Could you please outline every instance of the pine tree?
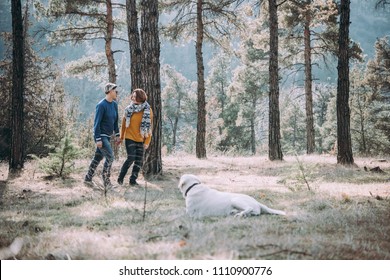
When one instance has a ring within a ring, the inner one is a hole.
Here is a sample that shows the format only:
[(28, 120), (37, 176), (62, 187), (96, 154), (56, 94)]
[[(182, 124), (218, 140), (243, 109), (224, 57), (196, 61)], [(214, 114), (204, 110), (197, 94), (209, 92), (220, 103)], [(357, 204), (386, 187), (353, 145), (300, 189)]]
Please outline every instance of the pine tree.
[(152, 128), (152, 134), (153, 136), (149, 147), (145, 152), (145, 159), (143, 167), (143, 171), (146, 176), (155, 175), (160, 175), (162, 172), (162, 160), (161, 155), (162, 133), (161, 89), (160, 74), (160, 51), (159, 28), (159, 18), (158, 1), (156, 0), (150, 1), (142, 0), (141, 3), (142, 8), (141, 29), (142, 50), (143, 70), (143, 86), (148, 95), (148, 100), (154, 113)]
[(269, 10), (270, 41), (269, 70), (269, 158), (271, 161), (276, 160), (283, 160), (283, 155), (281, 147), (280, 119), (279, 100), (279, 64), (278, 60), (279, 58), (278, 15), (278, 5), (276, 0), (268, 0)]
[(315, 116), (316, 142), (317, 143), (316, 148), (318, 153), (328, 153), (333, 149), (336, 138), (336, 125), (335, 100), (336, 90), (335, 86), (329, 83), (317, 83), (315, 86), (314, 111)]
[(337, 147), (338, 151), (337, 156), (337, 163), (344, 165), (353, 165), (354, 163), (352, 148), (350, 125), (350, 117), (349, 94), (350, 89), (349, 72), (350, 51), (349, 46), (350, 39), (349, 38), (350, 14), (350, 0), (341, 0), (340, 9), (339, 38), (338, 67), (337, 106)]
[(131, 87), (131, 92), (137, 88), (143, 88), (143, 73), (142, 52), (142, 48), (139, 28), (138, 21), (139, 23), (137, 4), (137, 0), (126, 0), (126, 17), (128, 34), (130, 54), (130, 59), (131, 67), (130, 65)]
[(11, 8), (12, 14), (12, 29), (13, 47), (12, 74), (13, 72), (12, 81), (12, 96), (11, 117), (11, 151), (9, 161), (9, 167), (10, 173), (16, 173), (22, 169), (24, 165), (25, 156), (23, 147), (24, 141), (24, 78), (25, 70), (24, 37), (24, 32), (21, 5), (21, 0), (12, 0), (12, 4)]
[(244, 134), (241, 134), (243, 141), (249, 144), (246, 149), (250, 151), (251, 154), (256, 154), (257, 146), (257, 136), (259, 133), (259, 127), (263, 122), (261, 121), (262, 117), (266, 112), (260, 105), (265, 98), (268, 88), (269, 72), (267, 71), (266, 52), (262, 49), (255, 48), (253, 40), (249, 39), (244, 42), (240, 53), (241, 65), (235, 69), (234, 74), (233, 81), (229, 89), (229, 93), (232, 99), (237, 105), (239, 107), (237, 125), (242, 127)]
[[(317, 56), (326, 57), (326, 53), (335, 53), (336, 46), (337, 42), (336, 38), (337, 32), (335, 28), (337, 19), (337, 9), (336, 4), (331, 1), (324, 2), (323, 0), (295, 0), (287, 2), (283, 7), (284, 13), (284, 22), (288, 30), (286, 37), (286, 41), (290, 49), (289, 53), (291, 57), (289, 60), (295, 61), (294, 67), (301, 67), (301, 63), (304, 65), (305, 79), (305, 88), (306, 128), (306, 151), (308, 155), (315, 151), (315, 134), (313, 106), (313, 87), (312, 62)], [(299, 58), (292, 58), (298, 54)], [(296, 49), (292, 50), (293, 45)]]
[[(365, 77), (366, 77), (365, 82), (371, 90), (372, 94), (370, 98), (370, 111), (369, 113), (375, 128), (378, 136), (376, 143), (381, 143), (384, 145), (376, 145), (376, 152), (389, 153), (390, 151), (390, 95), (390, 50), (390, 45), (388, 37), (383, 37), (385, 38), (378, 39), (375, 45), (376, 52), (374, 59), (368, 62)], [(382, 141), (378, 140), (382, 138)]]
[(163, 143), (167, 148), (169, 153), (176, 151), (182, 148), (183, 137), (189, 130), (193, 130), (196, 125), (195, 121), (196, 117), (196, 112), (194, 102), (191, 97), (197, 96), (193, 89), (194, 87), (193, 83), (187, 79), (180, 73), (168, 65), (164, 65), (162, 68), (162, 78), (165, 85), (162, 92), (163, 122)]
[(207, 147), (213, 150), (217, 150), (219, 147), (221, 142), (226, 137), (225, 128), (225, 116), (230, 113), (226, 109), (230, 100), (228, 93), (228, 87), (231, 81), (231, 72), (230, 65), (232, 57), (223, 51), (215, 54), (213, 58), (208, 64), (210, 70), (208, 78), (206, 82), (206, 97), (207, 105), (206, 107), (208, 123), (207, 121), (206, 137)]
[[(306, 146), (305, 142), (305, 113), (303, 110), (304, 106), (303, 102), (298, 99), (295, 94), (290, 94), (284, 97), (281, 106), (281, 111), (283, 112), (281, 115), (281, 126), (282, 146), (284, 151), (289, 154), (292, 155), (298, 154), (305, 151)], [(297, 92), (296, 94), (302, 94), (302, 92)]]
[(76, 170), (75, 164), (75, 160), (79, 158), (84, 152), (77, 147), (72, 137), (67, 133), (61, 140), (57, 147), (50, 146), (48, 147), (54, 149), (54, 152), (49, 153), (48, 157), (40, 159), (35, 156), (35, 157), (39, 162), (39, 168), (43, 171), (50, 176), (65, 178), (69, 175)]
[[(56, 143), (63, 137), (64, 128), (70, 123), (74, 124), (76, 112), (71, 113), (68, 111), (74, 104), (67, 99), (62, 80), (59, 68), (53, 62), (53, 58), (41, 56), (41, 44), (35, 40), (30, 35), (29, 28), (31, 24), (30, 13), (30, 8), (26, 6), (24, 12), (24, 75), (23, 86), (24, 90), (23, 105), (24, 118), (23, 133), (23, 155), (32, 154), (47, 155), (49, 149), (44, 145)], [(1, 75), (0, 73), (0, 96), (6, 109), (0, 112), (1, 133), (0, 148), (0, 159), (9, 159), (10, 153), (10, 140), (12, 103), (11, 93), (12, 83), (12, 46), (9, 35), (4, 33), (4, 41), (6, 48), (5, 54), (0, 64)], [(73, 109), (78, 108), (75, 105)]]
[(194, 39), (195, 43), (196, 58), (197, 64), (197, 83), (198, 105), (196, 144), (196, 154), (197, 158), (207, 158), (206, 147), (206, 119), (205, 78), (204, 68), (203, 49), (204, 41), (219, 43), (217, 39), (228, 40), (230, 33), (229, 28), (238, 23), (234, 13), (235, 5), (239, 5), (241, 1), (230, 0), (214, 1), (189, 0), (181, 1), (164, 0), (161, 6), (169, 12), (175, 12), (176, 15), (172, 23), (165, 27), (164, 34), (168, 36), (174, 41), (178, 41), (183, 38), (185, 40)]
[(371, 152), (371, 135), (373, 125), (370, 121), (369, 110), (369, 89), (364, 83), (364, 72), (361, 66), (358, 65), (352, 68), (351, 75), (351, 98), (350, 102), (351, 106), (351, 134), (353, 142), (354, 149), (361, 154), (365, 155), (369, 155)]
[(119, 17), (114, 17), (114, 9), (118, 8), (121, 9), (125, 6), (114, 2), (110, 0), (105, 1), (83, 0), (69, 0), (65, 1), (61, 0), (50, 0), (46, 9), (43, 4), (38, 1), (34, 2), (37, 12), (56, 24), (51, 31), (51, 27), (45, 27), (40, 30), (40, 33), (46, 34), (50, 45), (60, 45), (70, 42), (74, 44), (80, 44), (91, 41), (104, 41), (104, 52), (87, 57), (83, 57), (80, 61), (70, 63), (67, 67), (67, 72), (73, 75), (88, 74), (92, 77), (95, 77), (97, 72), (108, 72), (108, 82), (116, 83), (117, 76), (114, 55), (118, 51), (112, 49), (112, 43), (114, 39), (120, 39), (121, 35), (117, 34), (124, 28), (124, 21)]

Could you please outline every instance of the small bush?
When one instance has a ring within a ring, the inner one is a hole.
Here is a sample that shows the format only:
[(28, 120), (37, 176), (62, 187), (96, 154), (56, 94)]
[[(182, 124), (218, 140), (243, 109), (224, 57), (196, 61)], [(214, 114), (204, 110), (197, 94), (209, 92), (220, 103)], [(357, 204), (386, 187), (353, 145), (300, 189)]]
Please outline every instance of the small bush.
[(39, 160), (39, 168), (44, 172), (50, 176), (65, 178), (75, 171), (75, 160), (79, 158), (83, 153), (81, 149), (74, 144), (72, 137), (67, 133), (61, 140), (57, 148), (55, 148), (52, 146), (48, 148), (54, 148), (54, 152), (49, 153), (48, 157), (40, 159), (35, 156), (33, 157)]

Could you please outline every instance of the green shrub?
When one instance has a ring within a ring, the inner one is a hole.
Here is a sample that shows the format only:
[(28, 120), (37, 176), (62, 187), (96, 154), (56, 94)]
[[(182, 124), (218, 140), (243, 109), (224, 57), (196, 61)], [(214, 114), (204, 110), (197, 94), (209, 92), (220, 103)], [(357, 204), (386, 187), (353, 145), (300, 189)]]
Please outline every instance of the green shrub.
[(39, 168), (44, 172), (50, 176), (65, 178), (75, 171), (75, 160), (79, 158), (83, 154), (83, 150), (80, 149), (74, 142), (72, 138), (69, 134), (66, 134), (61, 140), (58, 146), (59, 147), (49, 146), (50, 149), (54, 149), (54, 152), (49, 153), (48, 157), (41, 159), (35, 156), (35, 158), (39, 160)]

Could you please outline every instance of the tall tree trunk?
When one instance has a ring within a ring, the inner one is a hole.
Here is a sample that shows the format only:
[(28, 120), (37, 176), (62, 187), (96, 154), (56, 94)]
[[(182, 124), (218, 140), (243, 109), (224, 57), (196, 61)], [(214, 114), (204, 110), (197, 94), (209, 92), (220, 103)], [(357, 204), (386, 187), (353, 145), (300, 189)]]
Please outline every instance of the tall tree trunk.
[(296, 148), (297, 140), (298, 129), (298, 125), (297, 122), (298, 124), (297, 116), (295, 113), (293, 116), (294, 121), (293, 122), (293, 138), (292, 145), (295, 149)]
[(251, 139), (251, 154), (254, 155), (256, 154), (256, 147), (255, 130), (255, 119), (253, 116), (250, 120)]
[[(112, 5), (112, 1), (110, 0), (106, 0), (106, 11), (107, 9), (106, 18), (106, 23), (105, 46), (105, 50), (108, 66), (109, 82), (114, 83), (116, 83), (116, 72), (115, 65), (114, 54), (112, 50), (112, 40), (114, 28), (113, 17)], [(112, 135), (110, 139), (111, 146), (113, 147), (113, 151), (116, 158), (119, 158), (119, 147), (116, 143), (116, 139), (115, 135)]]
[(143, 0), (141, 3), (142, 7), (141, 32), (141, 37), (143, 50), (142, 52), (143, 56), (144, 82), (144, 87), (149, 96), (149, 102), (153, 111), (154, 116), (153, 121), (152, 140), (149, 147), (145, 153), (144, 174), (148, 177), (161, 174), (162, 170), (161, 145), (162, 137), (161, 101), (160, 65), (160, 49), (158, 21), (159, 21), (158, 0)]
[(126, 0), (127, 22), (128, 30), (128, 34), (130, 53), (130, 61), (131, 91), (137, 88), (144, 88), (143, 82), (142, 73), (142, 53), (138, 23), (138, 14), (137, 9), (136, 0)]
[(12, 88), (12, 94), (11, 131), (11, 151), (9, 163), (9, 171), (14, 174), (21, 170), (24, 164), (24, 144), (23, 146), (24, 139), (23, 135), (24, 119), (24, 71), (25, 73), (24, 64), (24, 47), (23, 24), (21, 5), (21, 0), (12, 0), (11, 6), (12, 18), (13, 49), (13, 65)]
[(311, 154), (314, 153), (315, 147), (315, 132), (314, 128), (313, 105), (312, 82), (312, 75), (311, 52), (311, 35), (310, 30), (311, 16), (309, 11), (306, 12), (306, 17), (304, 31), (304, 43), (305, 49), (304, 53), (305, 65), (305, 84), (306, 106), (306, 138), (307, 154)]
[(205, 136), (206, 134), (206, 112), (205, 91), (204, 68), (203, 55), (202, 51), (204, 30), (202, 15), (203, 11), (203, 0), (197, 0), (197, 31), (196, 50), (197, 70), (197, 74), (198, 86), (197, 84), (198, 100), (197, 102), (198, 106), (197, 126), (196, 145), (196, 157), (200, 159), (206, 158)]
[(112, 49), (112, 39), (113, 35), (114, 27), (113, 19), (112, 4), (111, 0), (106, 0), (106, 9), (107, 7), (106, 22), (107, 24), (105, 38), (105, 51), (108, 64), (109, 82), (114, 83), (116, 83), (116, 73), (114, 57)]
[(269, 160), (283, 160), (283, 156), (281, 148), (280, 122), (279, 99), (279, 84), (278, 61), (278, 29), (277, 6), (276, 0), (269, 0), (269, 13), (270, 35), (270, 48), (269, 71), (269, 117)]
[(170, 153), (175, 150), (176, 150), (177, 132), (178, 117), (176, 116), (173, 122), (172, 127), (172, 138), (171, 149), (168, 150), (169, 154)]
[(354, 162), (352, 151), (352, 144), (350, 130), (350, 119), (349, 96), (349, 43), (350, 41), (349, 36), (350, 14), (350, 0), (341, 0), (340, 9), (339, 41), (338, 64), (337, 106), (337, 146), (338, 150), (337, 157), (337, 163), (344, 165), (352, 165)]
[(175, 116), (173, 124), (173, 128), (172, 143), (172, 149), (175, 150), (176, 146), (177, 137), (177, 133), (179, 120), (181, 108), (181, 98), (180, 93), (177, 102), (177, 104)]
[(365, 124), (366, 120), (365, 119), (364, 104), (362, 104), (362, 102), (365, 102), (360, 99), (360, 94), (362, 93), (359, 93), (358, 97), (357, 95), (357, 101), (358, 103), (356, 107), (359, 112), (359, 116), (360, 132), (361, 143), (362, 147), (361, 151), (366, 155), (370, 154), (369, 153), (368, 149), (367, 151), (366, 136), (366, 128)]
[(256, 114), (256, 96), (254, 93), (252, 96), (252, 109), (250, 121), (251, 140), (251, 151), (252, 155), (255, 155), (256, 153), (256, 141), (255, 132)]

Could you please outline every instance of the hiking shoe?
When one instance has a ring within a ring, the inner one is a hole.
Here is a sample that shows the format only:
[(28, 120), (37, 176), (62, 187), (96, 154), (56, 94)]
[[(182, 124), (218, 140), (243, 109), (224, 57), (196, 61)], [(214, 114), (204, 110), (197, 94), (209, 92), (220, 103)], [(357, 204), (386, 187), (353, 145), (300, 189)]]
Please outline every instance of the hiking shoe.
[(95, 184), (92, 180), (89, 180), (85, 179), (84, 181), (84, 185), (86, 185), (86, 186), (91, 188), (95, 188), (96, 185)]
[(130, 186), (139, 186), (139, 184), (134, 180), (132, 180), (129, 182)]
[(114, 184), (112, 184), (110, 180), (106, 180), (104, 183), (104, 186), (106, 190), (110, 190), (114, 189), (118, 187), (118, 185)]

